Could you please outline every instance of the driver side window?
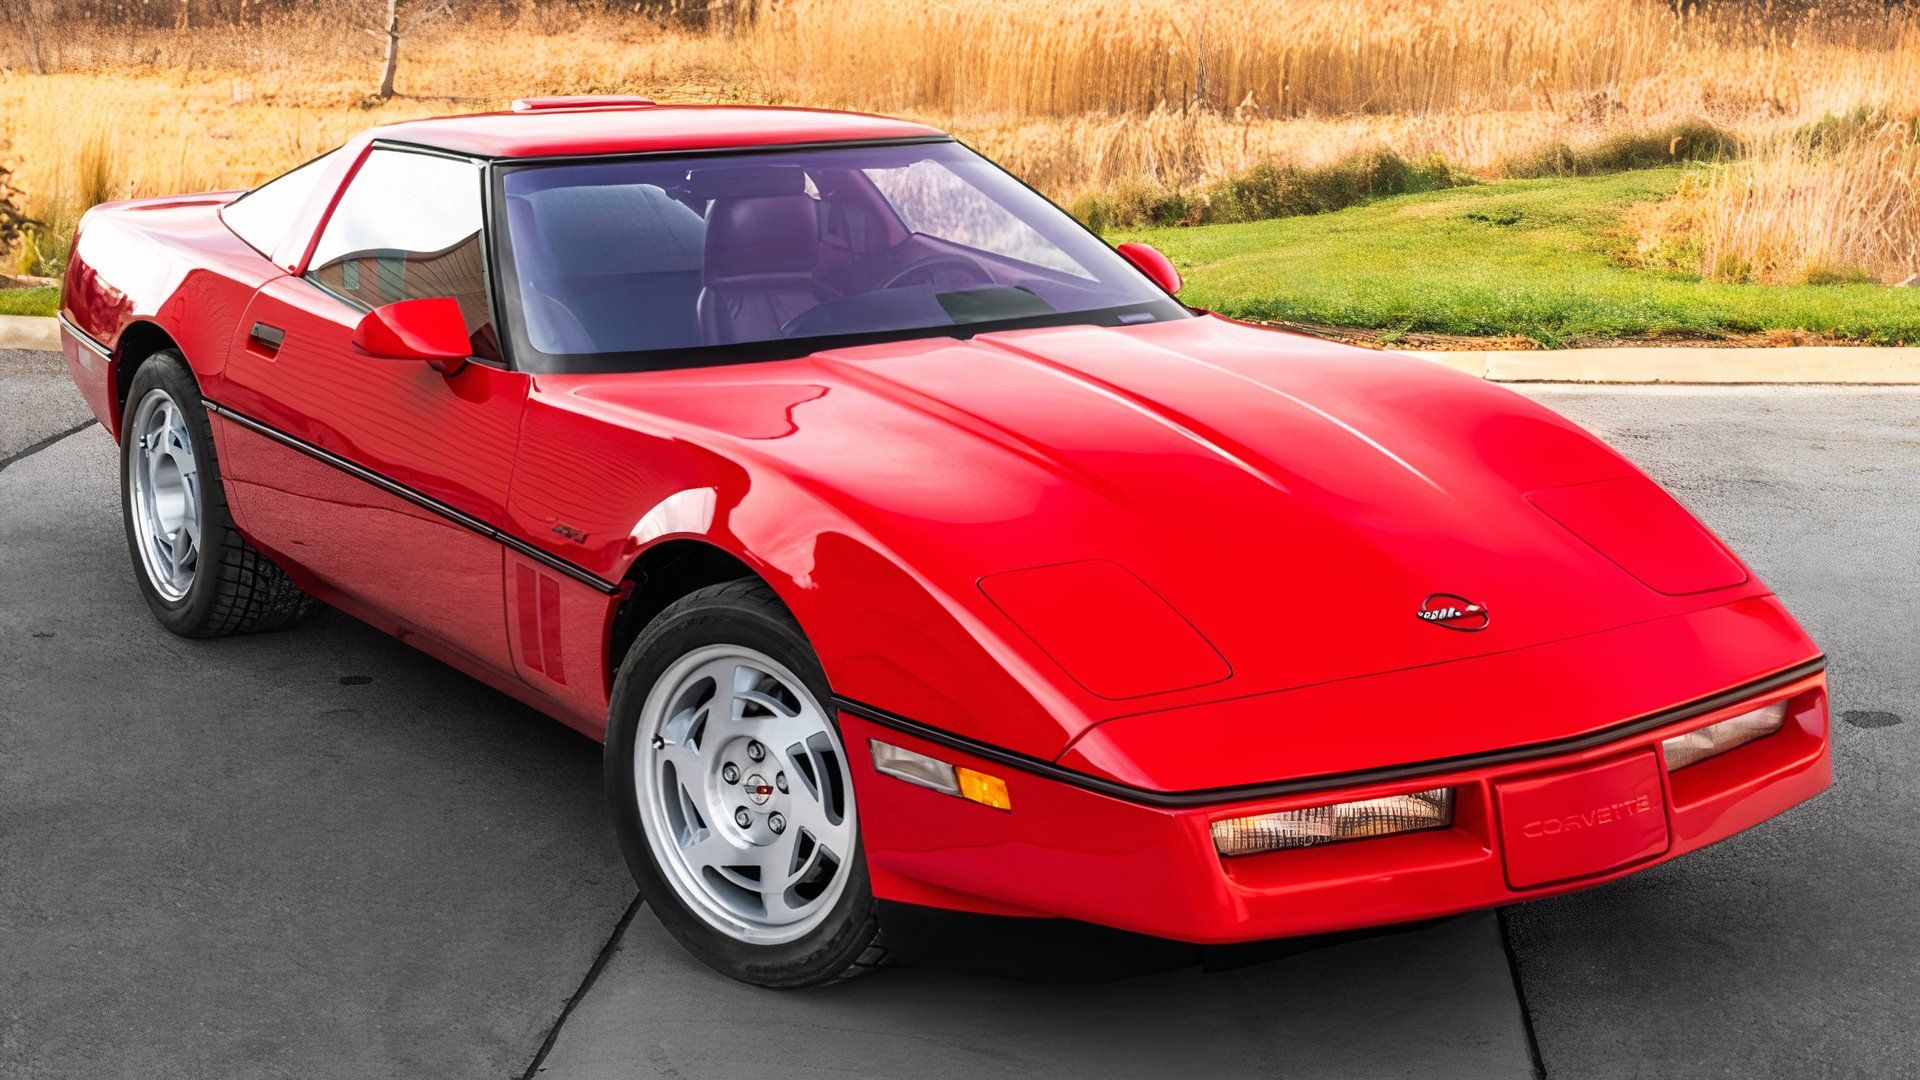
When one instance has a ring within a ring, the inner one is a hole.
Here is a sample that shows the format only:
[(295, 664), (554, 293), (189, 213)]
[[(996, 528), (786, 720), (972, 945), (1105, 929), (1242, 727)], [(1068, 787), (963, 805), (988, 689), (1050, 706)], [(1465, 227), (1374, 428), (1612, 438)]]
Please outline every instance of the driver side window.
[(484, 260), (481, 170), (475, 163), (402, 150), (374, 149), (354, 175), (325, 226), (306, 275), (309, 280), (348, 303), (368, 309), (406, 299), (453, 298), (460, 306), (477, 357), (500, 360), (488, 297)]

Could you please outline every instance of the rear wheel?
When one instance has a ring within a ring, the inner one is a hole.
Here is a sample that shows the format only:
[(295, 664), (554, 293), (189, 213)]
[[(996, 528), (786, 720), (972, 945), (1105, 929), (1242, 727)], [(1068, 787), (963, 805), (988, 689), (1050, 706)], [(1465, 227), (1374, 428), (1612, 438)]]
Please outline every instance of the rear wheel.
[(764, 986), (802, 986), (828, 981), (872, 967), (881, 955), (876, 911), (862, 856), (848, 760), (831, 714), (823, 672), (796, 624), (766, 584), (750, 579), (702, 589), (667, 608), (634, 642), (615, 683), (605, 766), (613, 815), (627, 859), (646, 900), (669, 931), (697, 957), (734, 978)]
[(230, 518), (205, 406), (188, 366), (177, 352), (165, 351), (148, 358), (134, 374), (123, 416), (121, 455), (123, 519), (137, 580), (152, 611), (166, 629), (183, 637), (202, 638), (281, 628), (295, 622), (314, 604), (280, 569), (244, 541)]

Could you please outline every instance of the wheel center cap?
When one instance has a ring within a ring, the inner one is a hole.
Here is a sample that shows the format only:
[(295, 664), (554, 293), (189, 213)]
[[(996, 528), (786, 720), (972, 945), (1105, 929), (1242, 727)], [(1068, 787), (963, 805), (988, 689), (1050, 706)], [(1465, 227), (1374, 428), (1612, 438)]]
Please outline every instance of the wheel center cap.
[(747, 777), (743, 786), (749, 799), (757, 805), (764, 805), (770, 801), (775, 789), (760, 774), (752, 774)]

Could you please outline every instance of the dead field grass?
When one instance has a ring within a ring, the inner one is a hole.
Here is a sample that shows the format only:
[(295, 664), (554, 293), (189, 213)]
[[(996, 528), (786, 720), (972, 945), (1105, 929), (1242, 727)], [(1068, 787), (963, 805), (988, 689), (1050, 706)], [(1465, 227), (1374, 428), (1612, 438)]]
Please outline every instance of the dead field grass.
[[(338, 5), (250, 25), (166, 31), (66, 22), (45, 36), (42, 75), (14, 43), (0, 41), (0, 165), (10, 166), (31, 212), (59, 228), (94, 198), (255, 184), (380, 121), (490, 107), (526, 93), (636, 92), (662, 100), (800, 103), (905, 114), (950, 130), (1064, 202), (1131, 184), (1162, 190), (1199, 189), (1263, 164), (1314, 166), (1380, 148), (1488, 177), (1553, 143), (1585, 144), (1698, 118), (1764, 148), (1825, 117), (1867, 112), (1900, 124), (1920, 112), (1920, 18), (1872, 2), (1854, 11), (1797, 10), (1724, 3), (1683, 19), (1662, 0), (1382, 0), (1357, 19), (1351, 0), (972, 0), (741, 0), (704, 30), (556, 2), (513, 18), (490, 5), (408, 30), (394, 100), (374, 102), (379, 42), (341, 19)], [(1699, 230), (1774, 229), (1809, 203), (1783, 176), (1843, 152), (1818, 146), (1790, 165), (1763, 156), (1736, 169), (1771, 169), (1772, 182), (1721, 180), (1718, 192), (1744, 182), (1750, 199), (1785, 199), (1778, 214), (1697, 215)], [(1816, 184), (1909, 183), (1911, 168), (1899, 158), (1863, 154), (1844, 170), (1818, 167)], [(1904, 234), (1862, 225), (1848, 262), (1879, 278), (1895, 272), (1883, 249)]]

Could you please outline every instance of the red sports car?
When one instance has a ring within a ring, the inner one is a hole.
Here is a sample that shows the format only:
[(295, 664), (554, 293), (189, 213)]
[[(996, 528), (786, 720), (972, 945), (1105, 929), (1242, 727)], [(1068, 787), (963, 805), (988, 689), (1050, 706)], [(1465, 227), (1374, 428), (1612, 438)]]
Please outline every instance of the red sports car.
[(517, 101), (511, 111), (383, 126), (253, 191), (113, 203), (84, 217), (64, 286), (64, 349), (79, 389), (120, 444), (127, 543), (149, 607), (174, 634), (205, 638), (286, 626), (321, 599), (601, 740), (617, 834), (650, 907), (686, 947), (727, 974), (764, 985), (814, 984), (859, 969), (880, 953), (880, 900), (1007, 916), (1057, 916), (1195, 943), (1228, 943), (1420, 919), (1591, 886), (1704, 846), (1804, 801), (1831, 783), (1823, 656), (1766, 586), (1669, 495), (1589, 433), (1513, 393), (1425, 362), (1246, 326), (1180, 305), (1173, 265), (1144, 245), (1111, 249), (1027, 187), (943, 134), (909, 122), (840, 113), (572, 98)]

